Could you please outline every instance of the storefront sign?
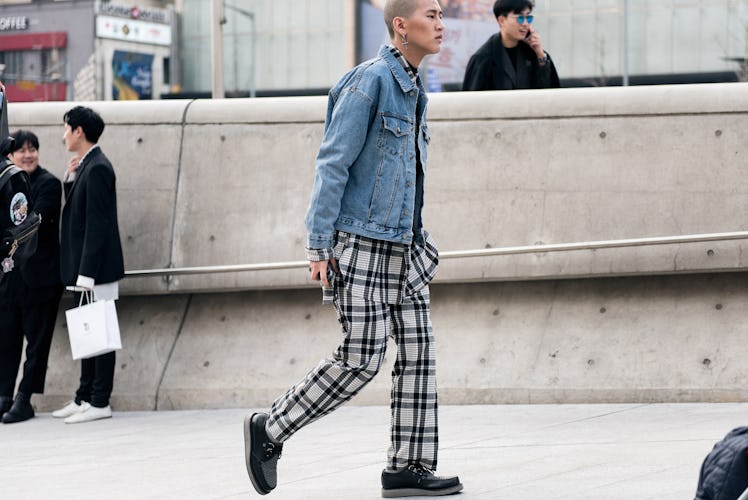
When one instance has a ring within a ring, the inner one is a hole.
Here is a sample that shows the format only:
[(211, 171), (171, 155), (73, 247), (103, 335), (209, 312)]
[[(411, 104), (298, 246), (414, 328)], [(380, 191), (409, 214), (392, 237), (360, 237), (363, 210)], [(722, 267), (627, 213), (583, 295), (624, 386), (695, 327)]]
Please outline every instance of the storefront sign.
[(172, 41), (172, 36), (171, 27), (167, 25), (130, 19), (99, 15), (96, 18), (96, 36), (100, 38), (105, 38), (149, 44), (168, 46)]
[(135, 6), (118, 5), (114, 5), (110, 3), (97, 3), (96, 14), (139, 20), (142, 21), (168, 24), (171, 22), (170, 11), (168, 10), (151, 8), (143, 8)]
[(16, 17), (0, 17), (0, 31), (4, 31), (27, 30), (29, 27), (29, 21), (28, 17), (22, 16), (18, 16)]

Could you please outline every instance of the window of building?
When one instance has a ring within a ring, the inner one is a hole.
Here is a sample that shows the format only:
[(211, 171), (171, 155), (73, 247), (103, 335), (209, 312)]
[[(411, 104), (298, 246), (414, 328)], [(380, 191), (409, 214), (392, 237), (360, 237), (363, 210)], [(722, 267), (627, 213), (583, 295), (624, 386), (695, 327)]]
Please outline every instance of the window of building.
[(0, 64), (4, 64), (3, 79), (6, 83), (15, 83), (19, 81), (32, 81), (38, 83), (43, 83), (59, 81), (64, 78), (65, 56), (65, 49), (53, 49), (8, 51), (0, 52)]
[(163, 84), (167, 85), (171, 85), (171, 69), (170, 65), (171, 61), (170, 57), (163, 57)]

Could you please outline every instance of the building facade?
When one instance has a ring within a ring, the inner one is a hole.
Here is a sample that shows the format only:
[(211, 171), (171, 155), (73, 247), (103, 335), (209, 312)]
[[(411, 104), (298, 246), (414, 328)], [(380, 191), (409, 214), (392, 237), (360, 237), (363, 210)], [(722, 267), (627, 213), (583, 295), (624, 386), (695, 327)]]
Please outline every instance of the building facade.
[[(164, 97), (207, 97), (211, 95), (211, 31), (216, 23), (208, 0), (0, 0), (0, 76), (7, 85), (10, 100), (75, 100), (158, 99)], [(748, 0), (536, 0), (534, 28), (539, 32), (558, 69), (563, 86), (620, 85), (626, 73), (632, 83), (682, 83), (748, 80)], [(223, 0), (220, 27), (223, 41), (224, 91), (226, 96), (317, 94), (326, 92), (342, 74), (356, 64), (375, 55), (379, 46), (389, 40), (382, 16), (383, 0)], [(499, 27), (492, 15), (493, 0), (441, 0), (445, 15), (445, 39), (440, 53), (426, 58), (422, 74), (430, 91), (459, 89), (469, 56)]]
[(0, 0), (0, 76), (6, 86), (9, 99), (16, 102), (31, 101), (98, 100), (125, 99), (156, 99), (169, 90), (172, 75), (171, 62), (175, 48), (176, 18), (170, 6), (164, 2), (142, 1), (138, 4), (115, 4), (93, 0)]
[[(355, 65), (356, 2), (352, 0), (223, 0), (224, 81), (226, 96), (250, 95), (258, 88), (262, 95), (304, 93), (316, 89), (327, 89), (349, 68)], [(211, 0), (175, 0), (175, 8), (181, 19), (181, 90), (187, 95), (206, 95), (211, 91)]]

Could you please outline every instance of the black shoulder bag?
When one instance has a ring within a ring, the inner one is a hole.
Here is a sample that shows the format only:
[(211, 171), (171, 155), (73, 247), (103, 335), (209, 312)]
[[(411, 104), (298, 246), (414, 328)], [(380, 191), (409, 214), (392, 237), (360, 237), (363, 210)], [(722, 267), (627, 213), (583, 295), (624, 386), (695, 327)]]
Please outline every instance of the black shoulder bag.
[(9, 136), (7, 120), (7, 101), (4, 93), (0, 87), (0, 281), (6, 273), (10, 272), (17, 266), (22, 266), (36, 250), (38, 229), (41, 223), (41, 216), (33, 211), (30, 180), (27, 173), (13, 164), (7, 157), (13, 148), (14, 142), (13, 138)]

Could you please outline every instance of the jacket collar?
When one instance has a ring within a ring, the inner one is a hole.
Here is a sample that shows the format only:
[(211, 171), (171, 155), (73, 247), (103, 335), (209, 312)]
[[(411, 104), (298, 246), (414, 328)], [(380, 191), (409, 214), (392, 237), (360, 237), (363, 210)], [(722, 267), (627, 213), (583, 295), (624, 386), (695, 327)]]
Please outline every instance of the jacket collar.
[(34, 180), (45, 170), (39, 165), (37, 165), (36, 169), (30, 174), (29, 175), (30, 180)]
[(416, 82), (412, 80), (405, 69), (402, 64), (392, 53), (389, 46), (383, 45), (379, 51), (379, 55), (385, 62), (388, 66), (395, 79), (401, 87), (402, 91), (406, 93), (420, 86), (420, 77), (417, 77)]
[(96, 144), (87, 152), (81, 160), (80, 164), (76, 171), (76, 175), (72, 185), (70, 189), (70, 194), (75, 189), (84, 173), (86, 166), (96, 157), (100, 154), (100, 149), (98, 144)]
[(100, 149), (99, 145), (98, 144), (94, 144), (84, 155), (81, 159), (80, 164), (80, 168), (84, 167), (88, 160), (91, 158), (95, 157)]

